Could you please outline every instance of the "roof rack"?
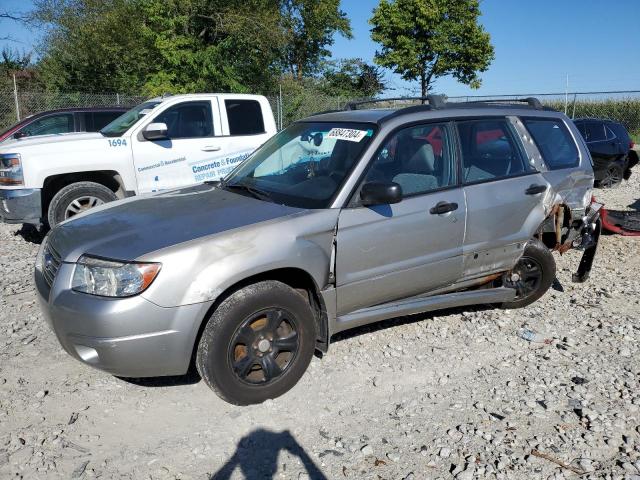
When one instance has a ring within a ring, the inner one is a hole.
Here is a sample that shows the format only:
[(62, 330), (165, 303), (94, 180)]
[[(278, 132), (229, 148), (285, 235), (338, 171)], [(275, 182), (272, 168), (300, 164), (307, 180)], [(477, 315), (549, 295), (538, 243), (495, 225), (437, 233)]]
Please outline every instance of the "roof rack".
[(454, 102), (453, 105), (466, 105), (470, 104), (477, 105), (500, 104), (527, 103), (526, 104), (533, 108), (540, 110), (544, 109), (543, 105), (537, 98), (533, 97), (525, 97), (527, 98), (507, 99), (483, 100), (478, 100), (463, 102)]
[(383, 102), (396, 101), (419, 100), (423, 102), (429, 102), (423, 106), (433, 109), (445, 108), (446, 104), (445, 96), (441, 95), (428, 95), (424, 97), (396, 97), (364, 100), (347, 103), (345, 110), (357, 110), (360, 105)]

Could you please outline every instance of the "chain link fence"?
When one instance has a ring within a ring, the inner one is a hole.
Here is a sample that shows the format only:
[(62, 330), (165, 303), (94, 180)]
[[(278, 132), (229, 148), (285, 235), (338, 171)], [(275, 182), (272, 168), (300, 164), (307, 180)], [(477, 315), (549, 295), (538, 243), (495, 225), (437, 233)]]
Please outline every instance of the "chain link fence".
[[(508, 100), (529, 97), (536, 97), (546, 106), (565, 112), (570, 118), (582, 118), (586, 117), (605, 118), (617, 121), (623, 124), (639, 144), (640, 142), (640, 91), (611, 91), (605, 92), (539, 93), (493, 96), (467, 96), (449, 97), (448, 101)], [(0, 131), (15, 123), (19, 119), (38, 112), (59, 108), (103, 106), (133, 106), (145, 100), (144, 96), (110, 94), (41, 92), (27, 91), (16, 91), (12, 90), (0, 90)], [(277, 126), (281, 129), (298, 119), (322, 111), (343, 109), (350, 102), (363, 99), (322, 94), (315, 91), (301, 89), (296, 92), (287, 92), (280, 95), (268, 97), (275, 117)], [(392, 100), (382, 103), (363, 105), (363, 108), (400, 108), (418, 103), (420, 100)]]
[(5, 129), (28, 116), (41, 112), (55, 109), (79, 107), (118, 106), (132, 107), (146, 99), (142, 96), (112, 94), (76, 93), (45, 92), (0, 90), (0, 131)]

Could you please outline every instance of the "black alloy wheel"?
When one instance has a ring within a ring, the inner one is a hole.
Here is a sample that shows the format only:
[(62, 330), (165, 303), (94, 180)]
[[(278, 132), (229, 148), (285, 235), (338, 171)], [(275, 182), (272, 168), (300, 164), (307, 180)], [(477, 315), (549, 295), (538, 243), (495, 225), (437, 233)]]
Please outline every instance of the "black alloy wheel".
[(239, 380), (254, 385), (264, 385), (268, 384), (284, 374), (294, 361), (300, 347), (296, 321), (293, 315), (282, 309), (267, 309), (249, 317), (241, 323), (234, 336), (229, 349), (229, 361), (235, 374)]

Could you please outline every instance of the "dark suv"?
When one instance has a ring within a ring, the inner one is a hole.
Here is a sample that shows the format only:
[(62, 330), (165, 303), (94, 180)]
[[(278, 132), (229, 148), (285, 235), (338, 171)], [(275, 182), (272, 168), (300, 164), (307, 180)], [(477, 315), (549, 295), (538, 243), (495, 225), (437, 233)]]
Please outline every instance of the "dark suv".
[(61, 109), (43, 112), (27, 117), (0, 134), (0, 143), (20, 138), (62, 133), (83, 132), (96, 132), (127, 111), (127, 107), (91, 107), (89, 108), (77, 108)]
[(587, 118), (573, 120), (585, 140), (592, 157), (596, 186), (603, 188), (617, 187), (625, 179), (629, 178), (631, 174), (631, 168), (638, 163), (638, 155), (633, 148), (634, 144), (624, 126), (618, 122), (602, 119)]

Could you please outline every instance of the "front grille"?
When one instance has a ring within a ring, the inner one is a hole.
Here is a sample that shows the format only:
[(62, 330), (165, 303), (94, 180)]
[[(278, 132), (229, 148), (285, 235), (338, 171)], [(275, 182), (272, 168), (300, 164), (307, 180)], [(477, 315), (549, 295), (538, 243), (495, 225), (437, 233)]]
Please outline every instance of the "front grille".
[(61, 257), (55, 249), (49, 243), (44, 247), (42, 269), (43, 267), (43, 274), (47, 283), (51, 287), (62, 262), (61, 261)]

